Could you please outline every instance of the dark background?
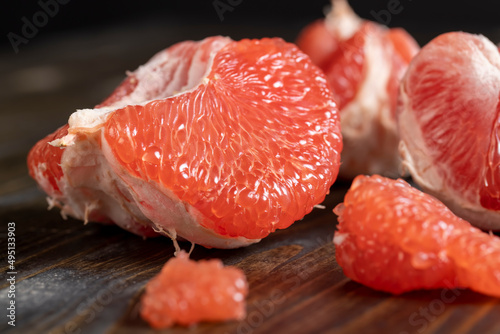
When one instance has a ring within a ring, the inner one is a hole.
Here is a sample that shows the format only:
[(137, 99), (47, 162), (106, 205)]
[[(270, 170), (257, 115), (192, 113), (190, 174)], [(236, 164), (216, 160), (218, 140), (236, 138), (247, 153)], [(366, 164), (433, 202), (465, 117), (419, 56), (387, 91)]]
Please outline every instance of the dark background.
[[(199, 40), (212, 35), (226, 35), (235, 39), (279, 36), (289, 41), (294, 41), (302, 28), (317, 18), (324, 17), (324, 10), (329, 4), (328, 0), (278, 1), (258, 0), (209, 0), (205, 1), (179, 0), (102, 1), (90, 0), (11, 0), (3, 3), (0, 12), (0, 166), (5, 172), (0, 177), (0, 184), (7, 184), (0, 193), (0, 207), (14, 202), (13, 193), (20, 198), (41, 196), (35, 184), (27, 175), (26, 156), (29, 150), (36, 142), (66, 122), (70, 114), (77, 109), (92, 107), (108, 96), (124, 77), (127, 70), (134, 70), (157, 52), (177, 42), (188, 39)], [(496, 43), (500, 42), (499, 1), (377, 0), (351, 0), (350, 4), (361, 17), (374, 20), (378, 16), (390, 26), (401, 26), (407, 29), (421, 45), (444, 31), (459, 30), (484, 34)], [(46, 19), (33, 36), (18, 45), (17, 54), (8, 37), (14, 34), (23, 38), (23, 26), (45, 15)], [(225, 4), (229, 7), (219, 16), (213, 4)], [(388, 16), (388, 10), (398, 3), (398, 13)], [(56, 12), (50, 17), (42, 12), (44, 6)]]
[[(59, 4), (58, 13), (49, 19), (47, 24), (41, 28), (36, 37), (29, 44), (43, 43), (47, 39), (61, 32), (102, 30), (113, 27), (117, 28), (140, 22), (150, 23), (176, 24), (180, 27), (186, 25), (213, 26), (215, 32), (226, 35), (231, 35), (235, 33), (233, 26), (248, 25), (286, 26), (294, 29), (293, 33), (312, 19), (322, 17), (323, 8), (329, 4), (329, 0), (279, 1), (255, 0), (221, 0), (217, 3), (224, 3), (233, 8), (224, 13), (222, 22), (214, 7), (215, 0), (200, 1), (184, 0), (99, 1), (93, 0), (60, 0), (67, 4)], [(438, 33), (449, 30), (465, 30), (475, 32), (487, 31), (499, 21), (498, 1), (477, 0), (473, 1), (389, 0), (351, 0), (350, 3), (360, 16), (371, 19), (375, 18), (374, 14), (387, 9), (391, 3), (399, 2), (401, 10), (397, 15), (391, 15), (390, 26), (404, 26), (419, 38), (419, 42), (424, 43), (432, 36), (432, 32)], [(8, 1), (3, 4), (1, 25), (2, 29), (2, 46), (9, 49), (8, 33), (13, 32), (19, 34), (23, 25), (21, 18), (25, 17), (31, 21), (34, 14), (41, 9), (39, 1)], [(44, 3), (54, 2), (57, 0), (40, 0)], [(269, 28), (269, 34), (275, 32)], [(252, 35), (250, 30), (246, 35)], [(23, 49), (29, 49), (26, 44)]]

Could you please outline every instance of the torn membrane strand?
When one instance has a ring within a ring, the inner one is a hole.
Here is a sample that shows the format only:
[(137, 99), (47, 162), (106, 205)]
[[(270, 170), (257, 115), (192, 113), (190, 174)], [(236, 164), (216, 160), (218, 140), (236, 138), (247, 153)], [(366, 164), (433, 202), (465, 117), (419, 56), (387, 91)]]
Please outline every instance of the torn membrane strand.
[[(165, 230), (163, 227), (159, 226), (154, 226), (153, 228), (155, 232), (168, 236), (172, 241), (175, 249), (174, 256), (176, 256), (176, 258), (181, 250), (181, 249), (178, 243), (177, 238), (177, 234), (176, 230), (172, 228)], [(191, 242), (191, 246), (189, 251), (188, 253), (188, 257), (189, 257), (194, 249), (195, 245), (195, 243)]]

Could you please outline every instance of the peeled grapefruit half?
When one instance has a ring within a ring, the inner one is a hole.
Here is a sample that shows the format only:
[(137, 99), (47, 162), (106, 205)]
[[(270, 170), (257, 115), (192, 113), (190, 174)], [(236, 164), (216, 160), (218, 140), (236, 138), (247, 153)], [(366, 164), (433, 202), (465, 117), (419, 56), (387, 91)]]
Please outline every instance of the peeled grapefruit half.
[(285, 228), (311, 211), (314, 206), (322, 201), (337, 176), (342, 145), (337, 108), (323, 73), (295, 46), (277, 38), (271, 39), (234, 41), (223, 37), (213, 37), (197, 42), (181, 42), (159, 53), (129, 76), (108, 99), (94, 109), (80, 110), (71, 115), (68, 124), (35, 145), (28, 157), (29, 171), (49, 196), (50, 203), (61, 208), (63, 214), (84, 220), (113, 223), (140, 235), (164, 234), (173, 238), (177, 236), (207, 247), (229, 248), (242, 246), (258, 241), (276, 229)]
[(437, 37), (424, 47), (411, 64), (401, 84), (401, 104), (398, 113), (398, 120), (404, 166), (409, 170), (416, 183), (426, 191), (437, 197), (452, 209), (459, 216), (484, 229), (500, 230), (500, 146), (499, 142), (500, 92), (500, 55), (497, 47), (485, 37), (461, 32), (451, 32)]
[(339, 224), (334, 239), (337, 261), (346, 275), (356, 281), (375, 289), (398, 294), (415, 289), (426, 289), (466, 287), (484, 294), (500, 297), (500, 238), (483, 232), (455, 215), (442, 203), (435, 198), (412, 187), (402, 179), (394, 180), (375, 175), (370, 177), (366, 176), (358, 176), (345, 196), (344, 203), (339, 204), (333, 211), (338, 215)]
[(342, 157), (341, 176), (345, 178), (352, 178), (359, 174), (382, 174), (395, 177), (400, 175), (400, 158), (398, 152), (398, 139), (395, 115), (399, 82), (413, 56), (419, 49), (418, 45), (408, 33), (402, 29), (389, 29), (377, 23), (360, 19), (351, 9), (346, 0), (332, 0), (332, 9), (326, 18), (312, 23), (303, 30), (297, 40), (297, 44), (325, 73), (335, 98), (339, 104), (344, 146)]

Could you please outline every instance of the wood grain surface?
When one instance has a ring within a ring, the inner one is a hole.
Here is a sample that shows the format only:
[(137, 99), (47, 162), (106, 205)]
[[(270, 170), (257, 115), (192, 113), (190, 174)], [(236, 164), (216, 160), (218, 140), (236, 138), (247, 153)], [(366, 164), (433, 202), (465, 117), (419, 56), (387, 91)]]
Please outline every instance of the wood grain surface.
[[(14, 55), (8, 50), (0, 55), (1, 86), (0, 93), (0, 231), (1, 272), (7, 277), (7, 224), (14, 221), (16, 232), (16, 327), (8, 326), (6, 315), (8, 283), (4, 278), (0, 283), (0, 333), (154, 333), (138, 316), (139, 301), (145, 285), (174, 253), (172, 243), (168, 238), (142, 239), (116, 227), (63, 219), (56, 210), (48, 211), (44, 196), (27, 174), (25, 159), (29, 148), (38, 140), (65, 122), (73, 110), (98, 104), (122, 78), (125, 70), (132, 70), (145, 61), (155, 52), (186, 36), (179, 35), (179, 29), (165, 24), (143, 24), (114, 31), (97, 31), (91, 34), (64, 35), (39, 45), (34, 42), (24, 51)], [(349, 184), (338, 182), (332, 188), (324, 203), (326, 210), (317, 209), (289, 229), (276, 232), (258, 244), (235, 250), (210, 250), (197, 246), (191, 256), (195, 259), (221, 258), (225, 264), (239, 266), (247, 276), (250, 288), (247, 304), (247, 318), (240, 322), (204, 323), (192, 328), (171, 328), (164, 333), (450, 333), (500, 333), (500, 300), (462, 289), (419, 291), (396, 296), (371, 290), (345, 277), (335, 260), (335, 250), (332, 243), (336, 222), (332, 209), (342, 198)], [(192, 32), (188, 38), (197, 39), (220, 32), (212, 27), (203, 27), (200, 31)], [(273, 33), (292, 40), (297, 31), (275, 26)], [(249, 29), (238, 27), (233, 30), (235, 38), (247, 36)], [(269, 34), (264, 28), (250, 30), (253, 38)], [(186, 250), (190, 244), (180, 244)], [(149, 34), (156, 38), (144, 39)]]

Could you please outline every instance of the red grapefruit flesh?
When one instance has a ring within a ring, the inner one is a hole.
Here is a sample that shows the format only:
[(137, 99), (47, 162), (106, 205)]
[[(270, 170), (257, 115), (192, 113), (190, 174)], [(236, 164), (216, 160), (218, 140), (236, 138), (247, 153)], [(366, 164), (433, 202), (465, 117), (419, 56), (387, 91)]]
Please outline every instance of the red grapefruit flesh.
[(401, 152), (405, 166), (410, 172), (414, 180), (423, 190), (432, 194), (449, 206), (456, 214), (483, 229), (500, 229), (500, 172), (498, 168), (500, 160), (498, 129), (500, 110), (500, 55), (496, 46), (484, 37), (461, 32), (453, 32), (439, 36), (424, 47), (411, 64), (401, 84), (401, 101), (398, 116), (399, 131), (401, 136)]
[(47, 143), (67, 135), (68, 131), (68, 125), (65, 125), (38, 142), (30, 151), (28, 159), (32, 166), (40, 166), (37, 168), (30, 168), (29, 172), (32, 177), (37, 180), (44, 191), (51, 196), (55, 197), (62, 194), (58, 182), (63, 176), (63, 172), (60, 163), (63, 151), (59, 148), (51, 146), (47, 146)]
[[(229, 248), (243, 246), (257, 241), (277, 229), (285, 228), (300, 219), (322, 201), (337, 176), (342, 145), (337, 108), (325, 77), (306, 55), (294, 46), (279, 39), (245, 40), (237, 42), (221, 37), (212, 37), (199, 42), (183, 42), (159, 53), (129, 76), (113, 95), (96, 108), (77, 111), (70, 118), (67, 136), (61, 131), (39, 142), (29, 155), (28, 162), (31, 173), (40, 184), (53, 184), (53, 190), (44, 187), (54, 203), (62, 208), (63, 213), (80, 219), (113, 222), (140, 235), (150, 235), (153, 231), (173, 237), (177, 236), (208, 247)], [(55, 152), (59, 154), (51, 163), (45, 159)]]
[(358, 176), (345, 196), (344, 203), (339, 204), (333, 211), (338, 215), (339, 225), (334, 237), (337, 261), (348, 277), (372, 288), (397, 294), (418, 289), (424, 289), (466, 287), (484, 294), (500, 297), (500, 238), (483, 232), (455, 215), (442, 203), (433, 197), (414, 188), (401, 179), (394, 180), (375, 175), (370, 177), (366, 176)]
[(309, 55), (311, 60), (321, 68), (323, 69), (329, 64), (329, 58), (336, 50), (339, 46), (335, 43), (337, 39), (332, 34), (325, 24), (324, 19), (319, 19), (308, 25), (301, 31), (297, 39), (296, 43), (302, 51)]
[(240, 269), (233, 267), (224, 267), (221, 261), (217, 259), (196, 261), (190, 260), (185, 252), (181, 251), (176, 257), (169, 260), (158, 275), (148, 282), (146, 289), (141, 301), (141, 317), (156, 329), (166, 328), (178, 324), (184, 326), (189, 326), (204, 321), (241, 320), (245, 318), (246, 312), (245, 299), (248, 293), (248, 285), (244, 274)]
[(400, 158), (398, 152), (398, 138), (395, 118), (399, 83), (411, 59), (419, 50), (418, 45), (408, 33), (401, 29), (389, 29), (374, 22), (362, 20), (354, 14), (345, 0), (333, 0), (332, 10), (324, 20), (315, 21), (301, 32), (296, 43), (325, 73), (335, 97), (339, 105), (344, 143), (344, 149), (342, 157), (341, 176), (350, 179), (359, 174), (382, 174), (394, 177), (400, 175)]

